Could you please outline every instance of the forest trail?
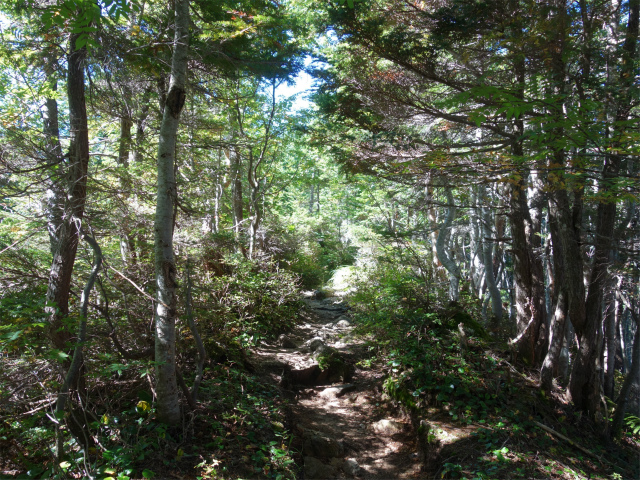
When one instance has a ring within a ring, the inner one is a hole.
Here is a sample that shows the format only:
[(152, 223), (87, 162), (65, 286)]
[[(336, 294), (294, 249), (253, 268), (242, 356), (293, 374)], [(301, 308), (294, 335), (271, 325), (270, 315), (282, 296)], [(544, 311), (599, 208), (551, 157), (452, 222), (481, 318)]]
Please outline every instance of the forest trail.
[[(286, 336), (281, 336), (277, 344), (262, 346), (254, 351), (253, 361), (284, 388), (293, 397), (291, 425), (295, 438), (293, 448), (302, 453), (303, 470), (300, 478), (311, 479), (357, 478), (366, 479), (417, 478), (421, 466), (416, 452), (415, 437), (410, 421), (399, 412), (390, 411), (381, 397), (385, 373), (379, 369), (359, 369), (356, 363), (368, 357), (366, 346), (351, 334), (353, 328), (346, 306), (339, 297), (330, 297), (322, 300), (304, 299), (307, 307), (300, 324)], [(323, 364), (324, 372), (317, 366)]]

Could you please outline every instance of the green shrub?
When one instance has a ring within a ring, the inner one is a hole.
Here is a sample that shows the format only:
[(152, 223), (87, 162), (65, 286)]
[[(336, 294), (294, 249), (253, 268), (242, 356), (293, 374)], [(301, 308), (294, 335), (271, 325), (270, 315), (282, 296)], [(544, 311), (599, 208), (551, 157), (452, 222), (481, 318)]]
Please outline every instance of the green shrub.
[(298, 280), (293, 273), (277, 268), (275, 261), (249, 261), (239, 254), (229, 254), (221, 259), (221, 264), (228, 274), (205, 279), (194, 288), (194, 315), (204, 331), (203, 336), (210, 335), (217, 340), (228, 335), (244, 346), (256, 344), (262, 338), (274, 337), (293, 326), (300, 306), (298, 291)]

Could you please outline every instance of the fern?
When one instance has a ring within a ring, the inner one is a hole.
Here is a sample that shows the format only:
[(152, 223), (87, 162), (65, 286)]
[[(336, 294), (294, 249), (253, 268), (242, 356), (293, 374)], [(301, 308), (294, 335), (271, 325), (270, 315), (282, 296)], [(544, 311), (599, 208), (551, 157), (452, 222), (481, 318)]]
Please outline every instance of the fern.
[(631, 415), (627, 415), (625, 418), (625, 423), (628, 429), (635, 435), (637, 435), (640, 431), (640, 418), (636, 416)]

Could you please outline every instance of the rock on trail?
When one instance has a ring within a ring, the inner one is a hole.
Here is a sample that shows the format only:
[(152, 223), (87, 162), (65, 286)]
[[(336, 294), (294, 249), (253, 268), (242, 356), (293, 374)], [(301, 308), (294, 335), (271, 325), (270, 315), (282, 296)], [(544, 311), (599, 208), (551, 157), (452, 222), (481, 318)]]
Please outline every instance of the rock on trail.
[(300, 323), (292, 332), (282, 336), (272, 345), (264, 345), (254, 350), (253, 362), (295, 399), (292, 406), (292, 422), (295, 437), (293, 446), (301, 452), (303, 467), (300, 478), (309, 479), (386, 479), (419, 478), (421, 465), (416, 452), (416, 437), (409, 420), (397, 412), (387, 410), (381, 396), (384, 372), (374, 370), (360, 370), (355, 364), (367, 355), (364, 345), (351, 335), (352, 325), (347, 306), (336, 296), (323, 299), (305, 298), (306, 310)]

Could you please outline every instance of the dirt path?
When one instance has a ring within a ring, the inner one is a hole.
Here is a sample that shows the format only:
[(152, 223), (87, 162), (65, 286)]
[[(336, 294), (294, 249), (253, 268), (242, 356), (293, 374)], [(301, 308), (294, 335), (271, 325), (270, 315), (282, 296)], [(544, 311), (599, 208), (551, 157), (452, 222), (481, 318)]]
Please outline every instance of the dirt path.
[[(302, 323), (289, 335), (281, 337), (277, 345), (266, 345), (255, 351), (253, 359), (267, 375), (280, 382), (284, 389), (290, 391), (293, 398), (292, 419), (296, 441), (294, 446), (302, 452), (304, 468), (300, 478), (317, 479), (355, 478), (362, 479), (397, 479), (418, 477), (420, 470), (414, 435), (409, 420), (387, 408), (381, 396), (384, 373), (380, 370), (359, 368), (356, 364), (367, 356), (366, 347), (351, 336), (352, 327), (347, 308), (337, 296), (321, 300), (306, 299), (307, 311)], [(323, 357), (331, 359), (322, 371), (317, 361)]]

